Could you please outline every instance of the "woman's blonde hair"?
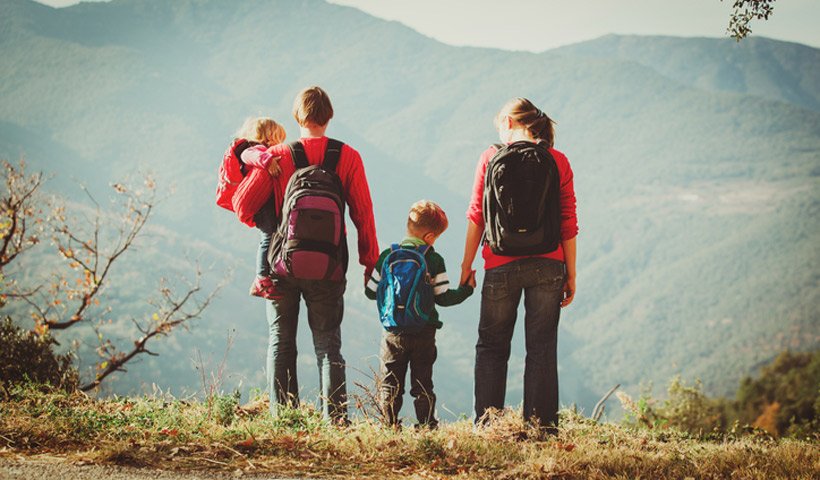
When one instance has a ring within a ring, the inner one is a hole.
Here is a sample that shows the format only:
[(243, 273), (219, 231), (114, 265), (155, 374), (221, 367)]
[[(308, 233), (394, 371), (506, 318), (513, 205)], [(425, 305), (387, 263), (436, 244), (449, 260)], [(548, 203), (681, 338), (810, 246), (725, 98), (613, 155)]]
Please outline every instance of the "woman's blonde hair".
[(282, 126), (272, 119), (267, 117), (251, 117), (246, 119), (240, 130), (236, 132), (235, 137), (242, 138), (264, 144), (269, 146), (281, 143), (286, 139), (286, 132)]
[(554, 146), (554, 127), (555, 122), (545, 113), (535, 106), (529, 99), (518, 97), (507, 102), (501, 109), (496, 117), (495, 124), (497, 129), (498, 123), (504, 116), (509, 116), (513, 122), (525, 128), (534, 139), (545, 142), (550, 147)]

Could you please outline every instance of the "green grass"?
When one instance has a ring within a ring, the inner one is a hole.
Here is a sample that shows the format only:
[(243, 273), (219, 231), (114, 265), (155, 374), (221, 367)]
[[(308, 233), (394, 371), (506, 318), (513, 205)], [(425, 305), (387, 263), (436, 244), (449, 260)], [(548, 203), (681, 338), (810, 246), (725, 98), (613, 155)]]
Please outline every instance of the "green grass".
[(245, 471), (249, 473), (334, 478), (476, 478), (480, 479), (621, 478), (816, 478), (820, 470), (820, 447), (817, 442), (775, 438), (759, 434), (730, 434), (708, 440), (669, 429), (634, 428), (616, 424), (600, 424), (564, 410), (558, 436), (541, 439), (512, 411), (501, 412), (491, 427), (476, 429), (466, 420), (442, 425), (438, 430), (390, 429), (368, 420), (356, 420), (346, 429), (327, 424), (316, 410), (306, 405), (286, 411), (274, 420), (263, 407), (254, 412), (235, 407), (235, 396), (217, 397), (204, 402), (157, 398), (117, 398), (97, 401), (80, 393), (68, 393), (26, 385), (7, 391), (0, 402), (0, 454), (60, 454), (72, 461), (128, 465), (182, 471)]

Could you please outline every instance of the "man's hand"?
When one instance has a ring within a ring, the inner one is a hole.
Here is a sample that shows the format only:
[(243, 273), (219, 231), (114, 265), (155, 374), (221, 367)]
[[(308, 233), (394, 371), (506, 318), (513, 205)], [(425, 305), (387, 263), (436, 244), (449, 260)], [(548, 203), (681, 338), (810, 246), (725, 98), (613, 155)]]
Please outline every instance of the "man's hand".
[(271, 157), (270, 162), (268, 169), (269, 174), (273, 177), (277, 177), (281, 174), (281, 169), (279, 165), (279, 161), (281, 158), (281, 156), (277, 156), (275, 157)]
[(576, 284), (575, 277), (568, 277), (564, 285), (563, 290), (563, 299), (561, 303), (561, 308), (566, 307), (572, 303), (576, 290)]

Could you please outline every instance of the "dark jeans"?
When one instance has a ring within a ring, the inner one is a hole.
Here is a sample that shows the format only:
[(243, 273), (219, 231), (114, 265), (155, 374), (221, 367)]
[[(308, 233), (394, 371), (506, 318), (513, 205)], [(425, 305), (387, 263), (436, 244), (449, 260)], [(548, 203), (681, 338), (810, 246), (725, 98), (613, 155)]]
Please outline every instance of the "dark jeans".
[(261, 277), (266, 277), (270, 275), (270, 265), (268, 261), (268, 251), (270, 246), (272, 234), (260, 230), (260, 242), (257, 254), (257, 275)]
[(487, 408), (504, 408), (507, 374), (513, 333), (519, 304), (523, 291), (525, 310), (525, 336), (526, 352), (524, 382), (524, 415), (526, 419), (544, 427), (558, 426), (557, 334), (565, 271), (564, 263), (555, 260), (539, 258), (526, 258), (486, 271), (482, 291), (478, 341), (476, 345), (475, 384), (475, 404), (476, 422), (482, 422)]
[(325, 417), (335, 421), (347, 421), (347, 402), (344, 359), (341, 354), (341, 324), (343, 313), (343, 296), (346, 282), (311, 281), (288, 278), (278, 278), (277, 288), (281, 295), (280, 299), (269, 302), (266, 308), (269, 326), (269, 341), (267, 369), (271, 413), (276, 416), (279, 405), (286, 404), (297, 405), (299, 394), (296, 367), (297, 352), (296, 339), (300, 297), (304, 297), (318, 365), (322, 410)]
[(430, 328), (417, 333), (399, 333), (383, 332), (380, 352), (382, 383), (380, 390), (380, 401), (385, 420), (393, 426), (399, 423), (398, 415), (402, 406), (406, 373), (409, 365), (411, 386), (410, 393), (413, 398), (416, 415), (419, 424), (434, 427), (438, 424), (434, 414), (436, 397), (433, 391), (432, 370), (437, 354), (435, 340), (436, 328)]
[(278, 219), (276, 213), (274, 194), (269, 199), (254, 216), (254, 221), (260, 233), (260, 243), (257, 255), (257, 276), (270, 276), (270, 265), (268, 261), (268, 251), (271, 241), (272, 234), (276, 231), (278, 224)]

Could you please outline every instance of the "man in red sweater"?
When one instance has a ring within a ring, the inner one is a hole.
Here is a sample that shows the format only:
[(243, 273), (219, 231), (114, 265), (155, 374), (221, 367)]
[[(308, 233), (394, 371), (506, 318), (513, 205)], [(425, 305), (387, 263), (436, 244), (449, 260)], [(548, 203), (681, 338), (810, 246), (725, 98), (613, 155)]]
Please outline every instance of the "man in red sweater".
[[(347, 421), (347, 412), (344, 359), (341, 354), (341, 323), (343, 315), (343, 295), (347, 281), (309, 280), (281, 277), (276, 279), (279, 296), (268, 304), (269, 341), (267, 371), (272, 414), (276, 416), (279, 404), (298, 404), (298, 386), (296, 372), (296, 336), (300, 297), (304, 295), (320, 376), (320, 387), (324, 416), (342, 424)], [(379, 256), (372, 202), (362, 161), (358, 152), (346, 144), (342, 147), (336, 171), (341, 180), (345, 199), (358, 234), (359, 263), (365, 268), (364, 279), (369, 278)], [(294, 103), (294, 116), (300, 127), (302, 144), (309, 164), (316, 165), (322, 163), (328, 140), (325, 134), (329, 122), (333, 115), (333, 109), (328, 95), (320, 87), (310, 87), (299, 93)], [(280, 173), (274, 182), (274, 191), (268, 208), (263, 208), (255, 219), (258, 223), (273, 220), (281, 210), (286, 187), (296, 168), (288, 145), (280, 144), (269, 148), (259, 147), (248, 149), (242, 154), (242, 162), (275, 172), (277, 159)]]

